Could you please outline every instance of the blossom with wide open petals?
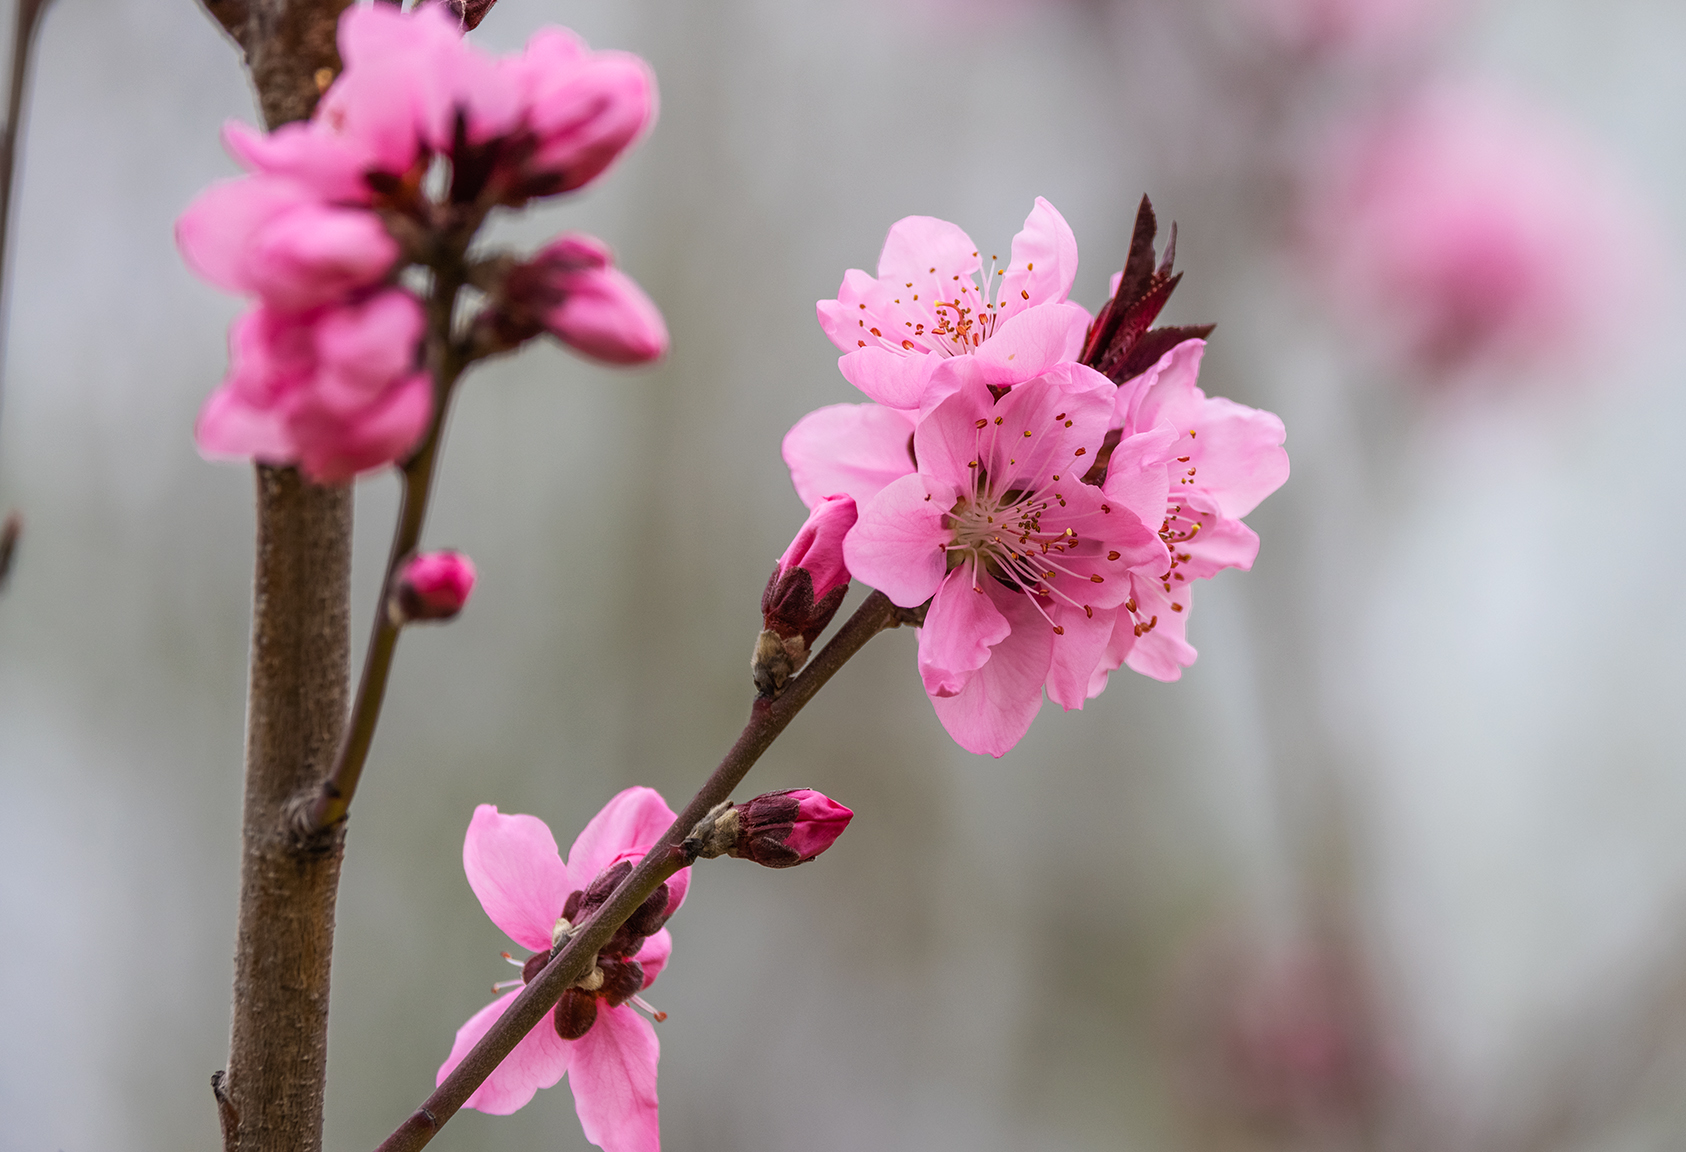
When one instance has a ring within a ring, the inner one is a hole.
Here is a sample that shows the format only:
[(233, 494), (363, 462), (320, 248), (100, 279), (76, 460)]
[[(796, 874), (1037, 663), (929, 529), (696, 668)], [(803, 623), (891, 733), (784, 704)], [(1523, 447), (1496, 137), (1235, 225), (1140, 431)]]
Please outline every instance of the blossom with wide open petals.
[[(582, 1036), (563, 1039), (554, 1007), (468, 1099), (465, 1106), (496, 1114), (511, 1114), (567, 1074), (585, 1135), (608, 1152), (658, 1152), (660, 1144), (656, 1084), (659, 1045), (652, 1026), (633, 1007), (644, 1006), (635, 991), (651, 985), (671, 954), (671, 935), (662, 927), (645, 937), (633, 935), (624, 946), (637, 949), (625, 958), (609, 959), (610, 946), (599, 956), (602, 968), (618, 965), (642, 975), (628, 996), (608, 995), (608, 984), (597, 995), (593, 1016)], [(635, 786), (616, 795), (579, 835), (564, 862), (547, 824), (532, 815), (502, 815), (492, 804), (477, 807), (464, 842), (464, 870), (486, 913), (512, 940), (536, 954), (524, 964), (523, 980), (535, 975), (568, 925), (565, 914), (598, 889), (614, 869), (641, 858), (669, 828), (675, 816), (655, 790)], [(451, 1053), (438, 1071), (441, 1083), (520, 993), (512, 990), (475, 1014), (458, 1031)], [(688, 867), (665, 882), (665, 906), (655, 918), (661, 921), (681, 907), (690, 883)]]
[(1075, 359), (1090, 316), (1067, 298), (1077, 267), (1077, 245), (1069, 226), (1052, 205), (1040, 197), (1015, 238), (1007, 267), (984, 269), (975, 244), (957, 225), (932, 217), (908, 216), (891, 227), (874, 277), (856, 268), (847, 271), (836, 298), (817, 303), (820, 325), (844, 354), (838, 364), (845, 378), (878, 403), (907, 411), (927, 407), (969, 380), (1004, 388), (1033, 378), (1061, 362)]
[(999, 397), (980, 381), (967, 381), (923, 418), (913, 434), (917, 470), (890, 483), (864, 506), (844, 548), (850, 572), (906, 608), (931, 601), (919, 639), (919, 668), (924, 685), (949, 733), (967, 750), (1000, 756), (1022, 737), (1039, 707), (1045, 684), (1081, 683), (1084, 687), (1112, 629), (1108, 611), (1128, 598), (1132, 570), (1159, 571), (1168, 563), (1164, 546), (1150, 527), (1101, 488), (1082, 481), (1109, 429), (1117, 391), (1106, 378), (1081, 365), (1063, 364)]
[[(1114, 626), (1104, 654), (1089, 683), (1088, 695), (1099, 694), (1110, 672), (1126, 662), (1134, 670), (1160, 680), (1176, 680), (1198, 654), (1185, 638), (1193, 580), (1209, 579), (1224, 568), (1250, 569), (1258, 548), (1258, 537), (1241, 520), (1286, 480), (1289, 470), (1283, 423), (1274, 414), (1204, 394), (1196, 382), (1206, 342), (1193, 338), (1177, 345), (1149, 370), (1118, 388), (1113, 424), (1122, 440), (1109, 465), (1108, 489), (1148, 522), (1160, 515), (1159, 536), (1167, 547), (1169, 563), (1161, 572), (1132, 572), (1131, 596), (1114, 614)], [(1158, 440), (1157, 458), (1169, 466), (1168, 487), (1154, 474), (1144, 483), (1131, 475), (1145, 456), (1127, 445)]]

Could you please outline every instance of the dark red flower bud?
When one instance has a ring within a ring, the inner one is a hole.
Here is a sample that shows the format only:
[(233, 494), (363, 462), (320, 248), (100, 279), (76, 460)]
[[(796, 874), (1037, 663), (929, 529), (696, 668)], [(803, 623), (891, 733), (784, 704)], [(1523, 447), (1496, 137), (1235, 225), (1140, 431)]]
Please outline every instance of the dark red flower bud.
[(570, 988), (564, 991), (555, 1008), (554, 1019), (557, 1034), (564, 1040), (576, 1040), (584, 1036), (594, 1024), (598, 1008), (596, 993), (579, 988)]
[(644, 975), (642, 967), (635, 959), (607, 959), (599, 962), (604, 975), (604, 982), (597, 993), (612, 1006), (618, 1006), (643, 989)]
[(852, 818), (852, 811), (818, 792), (807, 788), (763, 794), (737, 807), (738, 831), (736, 842), (728, 851), (730, 855), (751, 860), (768, 867), (788, 867), (811, 860), (831, 846), (842, 833)]
[(642, 938), (653, 935), (663, 927), (668, 917), (668, 908), (670, 897), (668, 886), (664, 881), (640, 906), (624, 925)]
[(548, 963), (552, 956), (552, 950), (537, 953), (527, 959), (522, 968), (521, 979), (523, 984), (528, 984), (533, 982)]

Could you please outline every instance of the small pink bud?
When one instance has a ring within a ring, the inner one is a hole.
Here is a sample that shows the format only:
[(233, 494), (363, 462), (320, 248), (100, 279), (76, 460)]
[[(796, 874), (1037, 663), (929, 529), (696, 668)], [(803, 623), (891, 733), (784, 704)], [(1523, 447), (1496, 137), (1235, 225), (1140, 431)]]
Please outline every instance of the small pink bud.
[(762, 696), (776, 696), (787, 680), (805, 664), (813, 644), (840, 607), (851, 579), (843, 558), (843, 540), (858, 518), (854, 500), (847, 495), (836, 495), (820, 500), (778, 563), (762, 594), (764, 625), (752, 656), (752, 677)]
[(760, 795), (737, 807), (738, 831), (736, 842), (728, 851), (730, 855), (751, 860), (768, 867), (789, 867), (809, 861), (830, 847), (852, 820), (852, 811), (819, 792), (808, 789), (795, 789)]
[(476, 579), (476, 570), (469, 556), (453, 551), (416, 554), (404, 564), (389, 600), (388, 611), (394, 622), (400, 625), (419, 620), (447, 620), (456, 617), (468, 600)]

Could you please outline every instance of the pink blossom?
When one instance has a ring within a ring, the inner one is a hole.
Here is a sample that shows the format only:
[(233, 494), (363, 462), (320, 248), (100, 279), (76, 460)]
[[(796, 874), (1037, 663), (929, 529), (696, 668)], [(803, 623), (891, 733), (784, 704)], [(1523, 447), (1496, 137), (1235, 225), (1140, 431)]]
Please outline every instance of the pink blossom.
[(1081, 364), (1062, 364), (996, 399), (985, 382), (969, 379), (921, 420), (913, 434), (917, 470), (888, 484), (861, 508), (859, 521), (844, 543), (849, 570), (903, 607), (931, 602), (919, 640), (919, 670), (944, 728), (967, 750), (1001, 756), (1022, 737), (1039, 708), (1044, 688), (1065, 707), (1081, 707), (1097, 663), (1111, 636), (1114, 611), (1130, 594), (1131, 570), (1162, 572), (1170, 560), (1154, 530), (1117, 497), (1110, 476), (1099, 487), (1082, 482), (1100, 450), (1116, 407), (1116, 387)]
[(1611, 175), (1612, 165), (1540, 111), (1482, 88), (1445, 88), (1426, 92), (1402, 108), (1348, 129), (1305, 213), (1315, 271), (1345, 315), (1415, 373), (1437, 381), (1497, 368), (1536, 369), (1583, 359), (1616, 324), (1644, 270), (1643, 214)]
[(471, 559), (463, 553), (448, 550), (414, 555), (402, 566), (388, 610), (399, 623), (421, 620), (448, 620), (458, 615), (467, 602), (476, 582), (476, 569)]
[(536, 31), (522, 53), (496, 58), (462, 39), (461, 19), (439, 4), (422, 4), (407, 13), (393, 5), (351, 5), (340, 18), (338, 41), (345, 68), (325, 93), (310, 123), (286, 126), (267, 136), (233, 123), (224, 130), (228, 147), (250, 172), (297, 179), (329, 201), (367, 203), (382, 197), (403, 207), (432, 155), (449, 155), (453, 161), (452, 200), (476, 203), (490, 191), (491, 202), (516, 205), (529, 198), (577, 189), (598, 176), (655, 122), (657, 103), (654, 78), (645, 62), (625, 52), (593, 52), (570, 31), (552, 27)]
[[(608, 1152), (658, 1152), (660, 1146), (656, 1077), (659, 1044), (653, 1028), (632, 1006), (643, 1003), (636, 992), (651, 985), (671, 955), (671, 934), (658, 923), (679, 909), (688, 890), (689, 868), (666, 881), (664, 903), (644, 926), (657, 925), (646, 935), (629, 929), (646, 911), (643, 907), (599, 955), (605, 980), (594, 993), (571, 988), (563, 1003), (572, 1005), (565, 1019), (553, 1008), (467, 1100), (466, 1106), (494, 1114), (511, 1114), (567, 1073), (585, 1136)], [(635, 786), (616, 795), (579, 835), (564, 864), (549, 828), (535, 816), (500, 814), (494, 805), (478, 806), (464, 841), (464, 865), (470, 884), (489, 917), (518, 944), (536, 953), (524, 966), (523, 981), (533, 977), (574, 922), (589, 915), (581, 910), (625, 867), (645, 854), (669, 828), (675, 815), (654, 790)], [(511, 990), (471, 1017), (457, 1032), (452, 1051), (437, 1073), (441, 1083), (520, 993)], [(584, 1031), (575, 1038), (563, 1038), (586, 1018)]]
[(314, 308), (381, 281), (397, 261), (400, 249), (373, 212), (327, 204), (302, 183), (282, 177), (250, 177), (219, 183), (202, 193), (176, 223), (176, 241), (187, 263), (203, 278), (228, 291), (259, 296), (272, 307), (293, 312)]
[(810, 861), (830, 847), (841, 835), (852, 819), (853, 811), (821, 793), (810, 789), (795, 789), (763, 794), (737, 806), (738, 834), (730, 855), (751, 860), (769, 867), (789, 867)]
[(202, 408), (195, 434), (201, 452), (209, 458), (251, 458), (271, 464), (298, 464), (309, 478), (320, 483), (342, 482), (359, 472), (404, 458), (426, 430), (433, 406), (430, 378), (417, 367), (417, 351), (425, 320), (419, 302), (402, 290), (390, 289), (360, 302), (297, 313), (281, 312), (260, 303), (236, 321), (230, 332), (231, 364), (229, 375)]
[(1317, 54), (1341, 52), (1363, 56), (1398, 53), (1417, 44), (1449, 15), (1453, 6), (1448, 0), (1236, 0), (1238, 7), (1282, 46), (1295, 52)]
[(875, 401), (893, 408), (911, 410), (929, 406), (970, 380), (1003, 388), (1034, 378), (1060, 362), (1075, 360), (1090, 316), (1067, 298), (1078, 264), (1076, 240), (1064, 219), (1045, 199), (1039, 198), (1014, 241), (1008, 266), (984, 270), (975, 244), (957, 225), (931, 217), (908, 216), (891, 227), (874, 278), (856, 268), (847, 271), (836, 298), (817, 303), (820, 325), (844, 354), (838, 364), (845, 378)]
[(582, 234), (568, 232), (554, 241), (528, 261), (511, 268), (494, 304), (482, 320), (497, 346), (510, 347), (545, 330), (572, 348), (603, 362), (628, 365), (651, 362), (666, 353), (669, 335), (659, 310), (635, 282), (613, 266), (612, 252), (600, 239)]
[(569, 30), (554, 27), (539, 30), (529, 41), (522, 56), (511, 58), (505, 67), (513, 76), (526, 111), (526, 124), (534, 139), (534, 153), (528, 165), (534, 180), (554, 180), (554, 185), (534, 194), (575, 190), (594, 179), (650, 129), (658, 113), (656, 82), (647, 64), (635, 55), (611, 51), (593, 52)]
[[(1225, 568), (1249, 569), (1258, 551), (1258, 537), (1241, 520), (1286, 480), (1289, 470), (1283, 423), (1274, 414), (1204, 394), (1196, 382), (1206, 341), (1191, 338), (1164, 354), (1155, 366), (1118, 388), (1113, 423), (1122, 440), (1111, 456), (1107, 489), (1148, 524), (1159, 520), (1158, 536), (1167, 548), (1168, 565), (1158, 570), (1132, 570), (1129, 597), (1112, 612), (1112, 631), (1087, 687), (1087, 696), (1098, 696), (1111, 672), (1126, 662), (1133, 670), (1160, 680), (1176, 680), (1197, 655), (1185, 639), (1193, 581), (1210, 578)], [(1167, 461), (1171, 477), (1168, 487), (1161, 478)]]

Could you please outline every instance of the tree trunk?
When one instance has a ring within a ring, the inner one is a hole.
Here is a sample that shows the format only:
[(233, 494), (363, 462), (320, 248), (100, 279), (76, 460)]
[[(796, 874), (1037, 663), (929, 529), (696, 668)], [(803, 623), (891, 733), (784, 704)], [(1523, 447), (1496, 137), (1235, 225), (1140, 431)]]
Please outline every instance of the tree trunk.
[[(214, 1080), (228, 1152), (320, 1152), (322, 1137), (331, 959), (337, 887), (343, 855), (343, 827), (306, 844), (291, 832), (290, 811), (297, 798), (311, 796), (330, 768), (346, 722), (349, 693), (349, 589), (353, 500), (350, 486), (320, 487), (306, 482), (294, 468), (257, 466), (257, 530), (243, 809), (241, 873), (229, 1061), (226, 1074)], [(205, 0), (206, 7), (243, 49), (267, 127), (309, 117), (324, 85), (341, 68), (334, 41), (337, 19), (348, 0)]]

